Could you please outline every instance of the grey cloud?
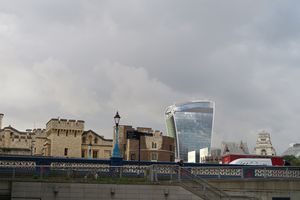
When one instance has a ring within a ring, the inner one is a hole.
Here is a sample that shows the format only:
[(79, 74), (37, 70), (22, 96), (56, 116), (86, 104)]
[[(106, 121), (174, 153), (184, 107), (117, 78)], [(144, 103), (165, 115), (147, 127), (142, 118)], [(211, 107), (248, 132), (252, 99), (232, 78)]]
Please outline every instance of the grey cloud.
[(271, 132), (274, 144), (281, 152), (291, 142), (298, 142), (296, 122), (300, 119), (299, 113), (298, 76), (299, 50), (298, 3), (294, 1), (225, 1), (130, 1), (122, 2), (106, 1), (34, 1), (18, 2), (0, 1), (0, 67), (2, 92), (0, 98), (0, 111), (6, 114), (6, 122), (10, 121), (21, 128), (31, 127), (34, 123), (41, 126), (50, 118), (56, 116), (84, 119), (89, 127), (101, 132), (111, 138), (112, 117), (117, 108), (122, 115), (122, 122), (138, 126), (148, 126), (165, 131), (163, 112), (165, 107), (175, 102), (193, 99), (209, 98), (216, 101), (215, 141), (213, 145), (218, 146), (222, 140), (245, 140), (254, 145), (258, 130), (266, 129)]

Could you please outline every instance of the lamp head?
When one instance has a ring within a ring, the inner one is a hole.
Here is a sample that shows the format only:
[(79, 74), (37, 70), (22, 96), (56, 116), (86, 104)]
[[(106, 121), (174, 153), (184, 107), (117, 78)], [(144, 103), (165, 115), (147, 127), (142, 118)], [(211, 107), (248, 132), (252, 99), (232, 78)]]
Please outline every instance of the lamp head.
[(114, 117), (115, 124), (118, 125), (121, 117), (120, 116), (118, 112), (118, 110), (116, 114)]

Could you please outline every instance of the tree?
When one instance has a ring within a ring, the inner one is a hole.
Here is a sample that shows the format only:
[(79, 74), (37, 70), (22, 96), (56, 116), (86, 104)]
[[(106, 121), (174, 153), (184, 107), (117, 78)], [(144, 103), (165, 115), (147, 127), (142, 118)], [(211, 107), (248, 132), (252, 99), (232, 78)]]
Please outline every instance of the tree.
[(293, 155), (287, 155), (282, 158), (285, 160), (286, 164), (289, 163), (289, 165), (294, 166), (300, 166), (300, 157), (296, 157)]

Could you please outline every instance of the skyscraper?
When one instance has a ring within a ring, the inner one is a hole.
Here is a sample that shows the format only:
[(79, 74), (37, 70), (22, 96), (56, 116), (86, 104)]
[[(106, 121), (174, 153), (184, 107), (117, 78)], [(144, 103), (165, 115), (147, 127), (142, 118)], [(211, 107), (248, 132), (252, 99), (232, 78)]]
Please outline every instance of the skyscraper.
[(187, 156), (189, 151), (198, 151), (202, 148), (208, 147), (210, 150), (211, 144), (212, 133), (213, 129), (214, 115), (215, 106), (213, 101), (201, 100), (199, 101), (193, 101), (177, 104), (172, 105), (167, 108), (165, 112), (167, 131), (169, 136), (175, 138), (176, 148), (175, 154), (176, 158), (182, 160), (187, 161)]

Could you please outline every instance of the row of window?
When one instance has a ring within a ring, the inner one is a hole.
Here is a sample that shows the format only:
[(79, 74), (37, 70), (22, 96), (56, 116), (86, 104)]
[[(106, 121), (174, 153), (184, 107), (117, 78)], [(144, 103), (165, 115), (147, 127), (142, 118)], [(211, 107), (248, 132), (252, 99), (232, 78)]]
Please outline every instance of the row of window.
[[(11, 138), (11, 141), (14, 142), (15, 140), (16, 139), (16, 141), (22, 142), (21, 141), (21, 140), (25, 140), (25, 142), (28, 142), (27, 138), (16, 138)], [(4, 139), (0, 138), (0, 142), (1, 141), (3, 140), (4, 142)]]
[[(152, 143), (152, 149), (157, 149), (157, 143), (153, 142)], [(173, 145), (169, 145), (169, 151), (173, 151), (174, 149), (173, 150)]]
[[(99, 158), (99, 150), (95, 150), (89, 149), (91, 150), (82, 150), (81, 155), (82, 158), (89, 157), (87, 158), (91, 157), (94, 158)], [(104, 150), (104, 156), (106, 157), (110, 157), (111, 155), (111, 150)]]
[[(68, 136), (69, 135), (69, 131), (67, 130), (68, 131), (62, 131), (62, 133), (61, 133), (59, 129), (57, 132), (57, 136), (60, 136), (60, 134), (63, 134), (65, 132), (65, 136)], [(74, 137), (78, 136), (77, 135), (77, 131), (74, 131)], [(73, 131), (70, 131), (71, 134)]]
[[(156, 152), (152, 152), (150, 156), (151, 156), (151, 160), (154, 161), (158, 161), (158, 153)], [(137, 160), (138, 159), (137, 156), (139, 156), (134, 153), (133, 152), (130, 156), (130, 160)], [(174, 160), (174, 156), (172, 155), (170, 155), (170, 160), (168, 161), (173, 162)]]
[[(92, 141), (93, 141), (95, 145), (96, 144), (98, 143), (98, 138), (96, 137), (93, 139), (93, 137), (91, 136), (88, 137), (88, 141), (91, 145)], [(87, 141), (86, 137), (84, 137), (82, 139), (82, 143), (84, 144), (87, 142), (86, 139)]]
[[(93, 158), (98, 158), (99, 152), (99, 150), (89, 150), (88, 154), (86, 157), (86, 150), (82, 150), (81, 158), (82, 156), (82, 158), (87, 157), (91, 157), (90, 156)], [(111, 155), (111, 151), (109, 150), (104, 150), (104, 154), (105, 156), (109, 156)], [(64, 156), (68, 156), (68, 152), (69, 150), (68, 148), (64, 148)]]

